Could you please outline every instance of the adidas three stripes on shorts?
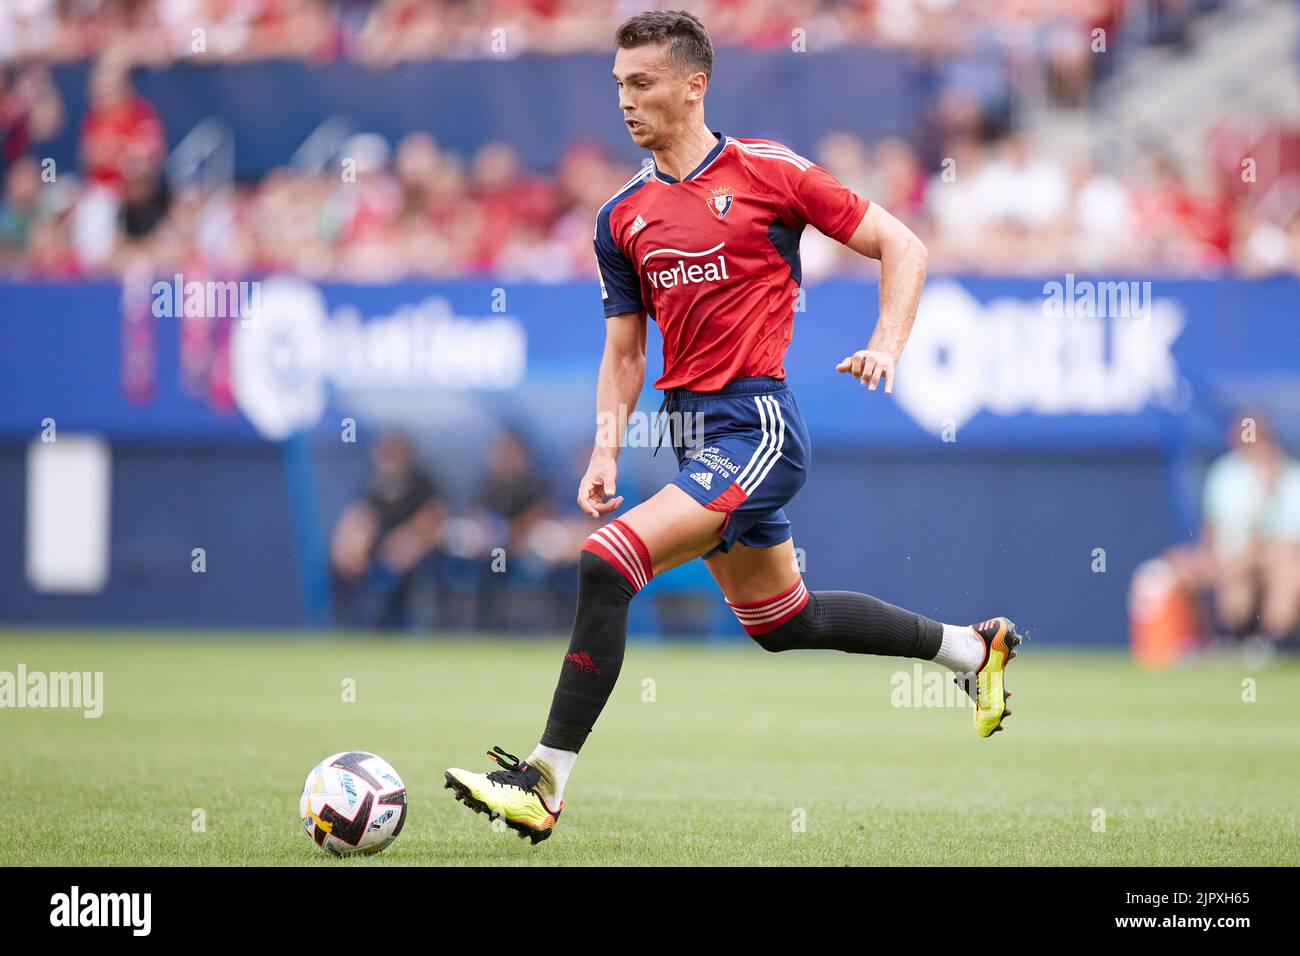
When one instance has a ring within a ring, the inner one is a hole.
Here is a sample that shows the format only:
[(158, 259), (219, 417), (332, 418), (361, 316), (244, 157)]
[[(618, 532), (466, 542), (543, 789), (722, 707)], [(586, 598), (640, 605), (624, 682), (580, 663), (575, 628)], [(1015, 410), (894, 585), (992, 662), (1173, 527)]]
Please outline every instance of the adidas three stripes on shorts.
[(728, 551), (736, 541), (750, 547), (763, 548), (780, 544), (791, 537), (791, 525), (783, 509), (803, 485), (810, 462), (810, 438), (791, 390), (784, 381), (768, 377), (735, 379), (718, 392), (694, 392), (682, 389), (671, 390), (671, 412), (680, 412), (676, 451), (679, 470), (672, 482), (706, 507), (726, 514), (715, 551)]

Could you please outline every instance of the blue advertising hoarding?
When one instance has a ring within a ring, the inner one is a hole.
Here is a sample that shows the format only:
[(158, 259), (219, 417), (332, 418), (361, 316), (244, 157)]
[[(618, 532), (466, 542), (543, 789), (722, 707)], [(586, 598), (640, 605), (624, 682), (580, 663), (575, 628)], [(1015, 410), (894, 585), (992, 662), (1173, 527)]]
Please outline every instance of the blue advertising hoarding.
[[(530, 436), (559, 508), (571, 508), (575, 469), (590, 447), (603, 326), (595, 284), (494, 286), (488, 283), (405, 283), (384, 287), (335, 285), (281, 277), (255, 286), (248, 315), (221, 322), (153, 315), (154, 286), (125, 292), (116, 284), (0, 286), (0, 601), (6, 621), (255, 626), (308, 625), (321, 540), (366, 473), (366, 445), (382, 427), (402, 427), (452, 496), (472, 494), (494, 430), (517, 426)], [(949, 621), (1013, 613), (1059, 642), (1114, 644), (1126, 638), (1126, 584), (1136, 564), (1195, 531), (1199, 468), (1222, 449), (1223, 425), (1238, 406), (1270, 407), (1283, 438), (1296, 450), (1300, 418), (1300, 337), (1295, 327), (1298, 281), (1162, 281), (1119, 287), (1079, 276), (1029, 280), (931, 279), (892, 398), (867, 393), (832, 368), (865, 340), (875, 316), (876, 286), (832, 281), (805, 290), (786, 367), (813, 436), (813, 467), (805, 488), (788, 508), (811, 588), (853, 588)], [(24, 578), (26, 452), (49, 420), (65, 434), (101, 433), (113, 449), (110, 575), (102, 595), (70, 597), (35, 593)], [(653, 493), (672, 472), (670, 457), (636, 447), (620, 458), (620, 489), (631, 505)], [(657, 408), (658, 340), (652, 326), (643, 412)], [(188, 554), (198, 541), (209, 550), (208, 574), (190, 575)], [(355, 422), (358, 444), (340, 442), (345, 420)], [(1108, 554), (1105, 573), (1093, 571), (1098, 547)]]

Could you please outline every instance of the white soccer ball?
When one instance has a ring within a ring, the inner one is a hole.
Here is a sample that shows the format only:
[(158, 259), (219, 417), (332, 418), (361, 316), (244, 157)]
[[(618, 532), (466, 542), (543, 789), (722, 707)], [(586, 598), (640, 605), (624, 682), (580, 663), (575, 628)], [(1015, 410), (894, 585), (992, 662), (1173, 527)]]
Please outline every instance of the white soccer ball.
[(360, 853), (372, 854), (381, 851), (400, 834), (407, 816), (407, 797), (404, 785), (395, 770), (383, 759), (369, 752), (350, 751), (332, 755), (319, 763), (307, 777), (300, 799), (300, 816), (303, 826), (316, 845), (333, 855), (344, 856)]

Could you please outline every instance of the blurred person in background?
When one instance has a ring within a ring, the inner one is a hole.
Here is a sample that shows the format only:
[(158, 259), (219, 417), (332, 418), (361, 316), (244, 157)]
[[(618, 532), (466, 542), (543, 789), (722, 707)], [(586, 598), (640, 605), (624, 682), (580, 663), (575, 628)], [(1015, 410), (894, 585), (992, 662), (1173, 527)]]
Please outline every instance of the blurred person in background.
[(351, 136), (340, 152), (345, 164), (344, 171), (352, 175), (336, 184), (330, 200), (330, 218), (339, 228), (335, 267), (340, 277), (361, 281), (395, 281), (407, 272), (406, 248), (399, 230), (403, 204), (402, 189), (389, 171), (390, 146), (382, 136), (371, 132)]
[(30, 157), (22, 157), (5, 170), (3, 195), (0, 199), (0, 264), (16, 262), (28, 245), (30, 229), (39, 212), (41, 193), (40, 171), (37, 162)]
[[(1234, 249), (1237, 268), (1246, 276), (1255, 277), (1288, 272), (1300, 272), (1300, 211), (1292, 213), (1276, 209), (1267, 210), (1243, 201), (1237, 206), (1234, 222)], [(1290, 210), (1297, 202), (1292, 197), (1285, 209)]]
[(387, 432), (378, 439), (372, 449), (372, 471), (360, 498), (345, 508), (334, 529), (330, 544), (337, 621), (345, 626), (390, 630), (406, 627), (411, 588), (419, 565), (438, 545), (448, 512), (442, 495), (430, 477), (416, 465), (409, 441), (401, 433)]
[[(529, 588), (545, 587), (553, 583), (555, 576), (576, 567), (581, 545), (589, 531), (584, 522), (564, 522), (557, 517), (551, 490), (522, 432), (508, 428), (493, 444), (488, 453), (486, 474), (474, 505), (475, 512), (486, 528), (485, 541), (491, 542), (490, 547), (504, 547), (507, 558), (506, 574), (487, 575), (487, 590), (499, 597), (503, 587), (519, 585)], [(504, 603), (490, 600), (484, 609), (490, 617), (499, 619)], [(561, 619), (571, 618), (571, 608), (560, 604), (552, 612)]]
[(0, 64), (0, 177), (4, 176), (8, 168), (22, 157), (30, 155), (32, 146), (57, 134), (62, 127), (65, 116), (63, 101), (44, 66), (35, 66), (12, 72)]
[(515, 231), (547, 232), (557, 213), (553, 182), (532, 175), (523, 168), (515, 148), (503, 142), (491, 142), (480, 148), (474, 155), (470, 176), (470, 193), (480, 210), (479, 231), (474, 244), (473, 261), (476, 268), (490, 270)]
[(1228, 431), (1231, 450), (1213, 463), (1207, 473), (1203, 490), (1203, 529), (1200, 543), (1201, 583), (1214, 592), (1217, 621), (1222, 630), (1238, 635), (1260, 634), (1278, 641), (1293, 633), (1300, 622), (1300, 463), (1277, 441), (1268, 418), (1255, 411), (1235, 417)]
[(487, 456), (487, 470), (475, 505), (492, 520), (502, 522), (504, 535), (500, 543), (512, 551), (521, 550), (535, 525), (551, 512), (549, 489), (521, 433), (515, 430), (506, 430), (493, 444)]
[(0, 62), (33, 56), (51, 57), (61, 45), (58, 41), (60, 31), (59, 0), (5, 0), (0, 6)]
[(992, 222), (978, 196), (980, 173), (988, 161), (987, 150), (979, 140), (973, 137), (957, 137), (944, 146), (940, 167), (925, 183), (925, 208), (929, 231), (926, 247), (930, 249), (932, 261), (946, 271), (963, 271), (982, 261), (986, 250), (982, 242)]
[(1132, 193), (1120, 178), (1097, 170), (1087, 158), (1079, 158), (1072, 165), (1070, 172), (1072, 194), (1069, 212), (1070, 225), (1065, 234), (1070, 237), (1069, 260), (1083, 270), (1128, 266), (1141, 259), (1134, 245), (1135, 226)]
[(29, 234), (29, 243), (26, 267), (27, 274), (36, 279), (75, 279), (84, 277), (84, 271), (72, 240), (66, 218), (44, 217), (33, 222)]
[(134, 240), (146, 236), (166, 215), (168, 196), (162, 170), (167, 148), (162, 123), (155, 109), (133, 91), (126, 61), (115, 56), (104, 56), (95, 67), (90, 80), (90, 107), (81, 126), (80, 152), (88, 189), (79, 201), (74, 228), (78, 254), (83, 264), (93, 269), (108, 264), (122, 235)]
[(243, 228), (247, 230), (257, 271), (268, 272), (285, 268), (307, 277), (320, 278), (330, 274), (334, 266), (333, 242), (341, 228), (332, 215), (331, 197), (335, 188), (334, 182), (324, 175), (305, 174), (289, 168), (272, 170), (249, 197), (241, 218)]
[(1190, 182), (1177, 162), (1170, 155), (1158, 154), (1147, 163), (1147, 169), (1139, 180), (1152, 185), (1137, 192), (1135, 202), (1137, 226), (1148, 258), (1168, 268), (1192, 272), (1226, 267), (1229, 263), (1231, 232), (1230, 203), (1221, 191)]
[[(508, 428), (488, 447), (484, 470), (476, 483), (477, 491), (464, 512), (450, 517), (439, 545), (439, 580), (450, 591), (472, 596), (472, 626), (479, 629), (566, 627), (572, 620), (572, 595), (576, 586), (576, 555), (590, 530), (585, 521), (576, 514), (566, 517), (558, 515), (549, 485), (521, 430)], [(549, 607), (521, 603), (518, 598), (541, 591)]]
[(90, 78), (90, 106), (81, 129), (81, 157), (88, 182), (122, 193), (131, 181), (156, 175), (165, 156), (166, 144), (161, 120), (152, 106), (136, 93), (132, 86), (128, 64), (123, 59), (109, 56), (99, 60)]
[(377, 0), (355, 41), (354, 54), (360, 60), (378, 68), (386, 68), (401, 62), (447, 53), (447, 40), (453, 33), (456, 18), (447, 7), (454, 6), (463, 8), (469, 5), (432, 3), (428, 0)]
[(1003, 139), (994, 150), (992, 159), (977, 175), (974, 191), (974, 199), (987, 221), (987, 231), (980, 241), (987, 257), (985, 264), (1007, 273), (1051, 269), (1065, 258), (1061, 243), (1064, 237), (1064, 221), (1069, 208), (1070, 184), (1065, 171), (1051, 159), (1034, 151), (1024, 135), (1012, 134)]
[(1267, 416), (1249, 410), (1233, 417), (1228, 434), (1229, 451), (1212, 463), (1205, 476), (1202, 492), (1202, 529), (1198, 542), (1172, 547), (1156, 560), (1146, 562), (1136, 570), (1130, 594), (1135, 654), (1141, 663), (1166, 667), (1197, 648), (1205, 639), (1195, 596), (1207, 595), (1213, 608), (1208, 630), (1228, 638), (1244, 639), (1268, 651), (1286, 639), (1295, 637), (1300, 626), (1300, 465), (1277, 440)]
[(0, 65), (0, 183), (4, 184), (0, 201), (0, 269), (41, 278), (74, 278), (82, 272), (72, 245), (65, 214), (75, 190), (75, 175), (59, 176), (60, 170), (34, 153), (34, 146), (60, 133), (65, 121), (65, 105), (47, 70), (41, 65), (14, 71)]
[(563, 278), (580, 278), (589, 274), (591, 258), (591, 210), (596, 209), (633, 174), (632, 168), (613, 162), (601, 146), (580, 142), (569, 147), (559, 161), (556, 177), (557, 200), (559, 211), (552, 232), (553, 241), (564, 250)]
[(433, 137), (426, 132), (410, 133), (399, 142), (394, 161), (394, 174), (400, 199), (399, 236), (406, 245), (401, 257), (409, 264), (410, 274), (434, 277), (454, 274), (460, 269), (460, 257), (456, 246), (448, 237), (440, 212), (450, 163)]

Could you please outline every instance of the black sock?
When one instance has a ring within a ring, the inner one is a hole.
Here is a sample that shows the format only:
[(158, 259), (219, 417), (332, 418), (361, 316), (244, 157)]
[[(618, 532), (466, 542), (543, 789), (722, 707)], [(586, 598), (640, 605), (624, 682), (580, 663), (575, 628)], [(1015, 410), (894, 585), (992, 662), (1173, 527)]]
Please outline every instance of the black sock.
[(775, 626), (765, 629), (741, 618), (754, 641), (767, 650), (776, 652), (794, 649), (830, 649), (862, 654), (933, 659), (941, 647), (943, 630), (941, 624), (923, 616), (887, 603), (867, 594), (844, 591), (808, 592), (808, 600), (799, 611)]
[(606, 704), (619, 675), (625, 654), (628, 609), (631, 599), (652, 575), (649, 555), (639, 537), (618, 520), (592, 535), (580, 556), (577, 610), (572, 637), (563, 662), (541, 745), (578, 753)]

